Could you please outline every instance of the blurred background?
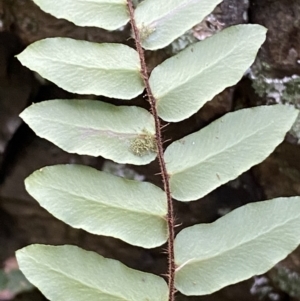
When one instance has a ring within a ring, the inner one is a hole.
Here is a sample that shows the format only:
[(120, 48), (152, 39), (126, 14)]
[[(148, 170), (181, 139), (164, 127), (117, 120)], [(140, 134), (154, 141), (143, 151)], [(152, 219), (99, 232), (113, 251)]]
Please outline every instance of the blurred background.
[[(19, 53), (28, 45), (38, 40), (48, 37), (68, 37), (96, 42), (119, 42), (133, 47), (134, 43), (130, 36), (130, 27), (126, 26), (114, 32), (108, 32), (103, 29), (78, 27), (67, 21), (55, 18), (43, 12), (30, 0), (0, 0), (0, 300), (27, 300), (37, 301), (45, 299), (22, 275), (18, 269), (14, 253), (18, 249), (32, 243), (55, 244), (74, 244), (86, 249), (95, 251), (106, 257), (118, 259), (130, 267), (163, 275), (166, 270), (166, 260), (163, 247), (152, 250), (146, 250), (131, 246), (116, 239), (91, 235), (81, 230), (73, 229), (53, 217), (38, 205), (25, 191), (23, 182), (25, 178), (35, 170), (44, 166), (65, 163), (84, 164), (122, 176), (139, 180), (146, 180), (161, 186), (157, 162), (140, 167), (117, 165), (105, 159), (67, 154), (49, 142), (38, 137), (24, 124), (18, 116), (30, 103), (59, 98), (84, 98), (107, 101), (117, 104), (122, 104), (119, 100), (100, 98), (89, 95), (83, 97), (66, 92), (22, 66), (14, 56)], [(190, 44), (206, 38), (231, 25), (245, 23), (258, 23), (268, 28), (267, 40), (262, 47), (255, 62), (238, 84), (223, 91), (188, 120), (175, 124), (171, 124), (164, 129), (164, 138), (174, 140), (200, 129), (210, 122), (228, 112), (242, 108), (275, 103), (292, 104), (300, 109), (300, 0), (225, 0), (206, 19), (185, 34), (165, 49), (146, 53), (150, 70), (165, 59), (178, 52)], [(247, 203), (282, 196), (300, 195), (300, 121), (298, 119), (284, 141), (267, 160), (198, 201), (187, 203), (175, 202), (177, 231), (187, 226), (202, 222), (211, 222), (230, 211)], [(185, 299), (204, 301), (246, 301), (269, 300), (287, 301), (300, 300), (300, 247), (266, 274), (226, 288), (212, 295), (199, 297), (185, 297), (178, 295), (177, 301)], [(126, 103), (149, 107), (142, 96)]]

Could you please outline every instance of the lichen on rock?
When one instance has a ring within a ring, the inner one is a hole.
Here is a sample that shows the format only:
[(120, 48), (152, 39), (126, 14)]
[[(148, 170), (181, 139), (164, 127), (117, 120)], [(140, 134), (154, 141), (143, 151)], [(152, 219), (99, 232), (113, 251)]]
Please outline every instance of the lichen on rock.
[[(262, 98), (264, 98), (267, 104), (271, 104), (275, 103), (282, 104), (292, 105), (296, 108), (300, 109), (300, 76), (295, 74), (291, 76), (286, 76), (282, 78), (269, 77), (268, 72), (271, 67), (266, 63), (261, 62), (258, 58), (255, 63), (250, 70), (248, 74), (252, 82), (252, 86), (257, 94)], [(296, 139), (298, 144), (300, 144), (300, 115), (295, 122), (292, 128), (289, 133)]]

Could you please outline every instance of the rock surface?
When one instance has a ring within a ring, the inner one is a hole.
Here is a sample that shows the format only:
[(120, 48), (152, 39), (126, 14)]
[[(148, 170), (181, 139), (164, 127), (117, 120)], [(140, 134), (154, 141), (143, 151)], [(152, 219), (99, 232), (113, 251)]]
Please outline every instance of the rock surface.
[[(166, 259), (161, 248), (149, 251), (143, 249), (132, 247), (116, 239), (93, 236), (81, 230), (72, 229), (54, 218), (39, 206), (26, 192), (23, 185), (24, 178), (38, 168), (59, 163), (76, 163), (89, 165), (101, 169), (105, 160), (101, 158), (82, 157), (65, 153), (50, 143), (35, 136), (21, 121), (18, 116), (21, 111), (32, 102), (39, 102), (47, 99), (76, 97), (45, 81), (20, 65), (14, 56), (30, 43), (47, 37), (60, 36), (99, 42), (120, 42), (133, 46), (129, 26), (112, 33), (98, 28), (82, 28), (62, 19), (58, 20), (52, 16), (43, 12), (30, 0), (0, 0), (0, 263), (12, 256), (15, 250), (28, 244), (35, 243), (62, 244), (66, 243), (75, 244), (87, 249), (96, 251), (105, 256), (119, 259), (130, 267), (163, 275), (166, 270)], [(153, 53), (147, 51), (147, 60), (151, 69), (173, 53), (178, 51), (190, 43), (203, 39), (230, 25), (250, 22), (262, 24), (268, 28), (268, 36), (248, 79), (244, 79), (237, 85), (222, 92), (188, 120), (167, 126), (164, 131), (164, 138), (174, 140), (200, 129), (212, 121), (230, 111), (272, 102), (287, 102), (297, 106), (300, 102), (300, 89), (298, 79), (300, 71), (300, 0), (226, 0), (210, 15), (169, 48)], [(211, 222), (231, 210), (247, 203), (280, 196), (300, 195), (300, 150), (297, 127), (289, 137), (268, 159), (228, 184), (223, 186), (199, 201), (188, 203), (175, 202), (176, 218), (179, 225), (176, 232), (187, 226), (202, 222)], [(226, 288), (210, 296), (192, 297), (188, 299), (204, 301), (215, 301), (300, 300), (299, 289), (299, 268), (300, 254), (298, 249), (284, 261), (265, 275)], [(161, 186), (157, 161), (146, 167), (129, 167), (149, 181)], [(33, 292), (18, 296), (15, 300), (46, 300), (39, 293)], [(142, 97), (128, 103), (149, 107)], [(278, 81), (282, 81), (286, 91), (285, 95), (277, 90)], [(179, 295), (177, 300), (185, 300), (185, 297)], [(117, 104), (122, 103), (117, 100), (112, 101)], [(284, 83), (283, 78), (291, 79)]]

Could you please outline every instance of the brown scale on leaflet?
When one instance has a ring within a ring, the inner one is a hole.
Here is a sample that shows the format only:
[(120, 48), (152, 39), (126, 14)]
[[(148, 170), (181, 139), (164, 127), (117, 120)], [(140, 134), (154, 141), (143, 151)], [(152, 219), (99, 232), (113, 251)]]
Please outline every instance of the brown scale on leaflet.
[(142, 157), (150, 153), (156, 153), (157, 151), (157, 149), (155, 137), (154, 135), (146, 131), (143, 132), (145, 133), (138, 136), (131, 142), (130, 149), (134, 155)]

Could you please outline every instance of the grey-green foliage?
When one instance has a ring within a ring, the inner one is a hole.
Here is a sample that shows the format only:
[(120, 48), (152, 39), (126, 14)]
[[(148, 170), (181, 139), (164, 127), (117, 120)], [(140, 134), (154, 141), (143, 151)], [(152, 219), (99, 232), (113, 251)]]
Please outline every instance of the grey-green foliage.
[[(292, 198), (280, 198), (267, 201), (249, 204), (237, 209), (211, 224), (203, 224), (192, 226), (181, 231), (176, 238), (175, 245), (177, 271), (176, 276), (176, 287), (183, 293), (189, 295), (208, 294), (227, 285), (252, 277), (254, 266), (257, 274), (264, 273), (281, 260), (285, 258), (291, 249), (295, 249), (299, 243), (299, 238), (294, 234), (300, 231), (300, 201), (298, 196)], [(270, 242), (272, 242), (272, 247), (270, 250)]]
[[(79, 41), (68, 38), (49, 38), (37, 42), (29, 46), (26, 51), (17, 56), (20, 62), (49, 80), (54, 82), (59, 86), (68, 91), (81, 94), (92, 94), (125, 99), (130, 99), (140, 94), (144, 88), (139, 72), (140, 67), (138, 54), (135, 50), (125, 45), (105, 43), (100, 44), (84, 41)], [(126, 56), (126, 60), (122, 59)]]
[[(165, 151), (165, 157), (170, 177), (170, 183), (173, 197), (178, 200), (183, 201), (195, 200), (204, 196), (219, 186), (232, 180), (255, 164), (259, 163), (266, 158), (283, 139), (286, 132), (290, 129), (298, 114), (297, 110), (292, 107), (286, 106), (261, 106), (251, 109), (245, 109), (227, 114), (196, 133), (191, 134), (171, 144)], [(286, 116), (292, 117), (287, 120)]]
[(216, 5), (223, 1), (221, 0), (184, 0), (186, 1), (178, 0), (166, 1), (156, 0), (145, 0), (138, 5), (135, 11), (135, 19), (139, 30), (141, 34), (142, 44), (145, 49), (153, 50), (162, 48), (170, 44), (174, 40), (183, 34), (192, 27), (198, 23), (212, 11)]
[[(159, 116), (166, 121), (176, 122), (188, 118), (202, 107), (205, 103), (227, 87), (237, 83), (241, 78), (246, 69), (251, 65), (253, 61), (258, 48), (264, 40), (266, 31), (262, 26), (256, 25), (237, 25), (224, 30), (218, 34), (201, 42), (194, 44), (185, 49), (178, 54), (165, 61), (154, 69), (150, 78), (150, 82), (154, 95), (157, 100), (157, 107)], [(184, 106), (180, 105), (184, 102)]]
[(63, 0), (65, 1), (57, 0), (33, 0), (42, 10), (55, 16), (58, 18), (64, 18), (80, 26), (91, 26), (100, 27), (109, 30), (114, 30), (126, 24), (129, 20), (129, 16), (126, 9), (126, 2), (123, 0), (111, 0), (107, 1), (99, 0), (89, 0), (87, 5), (87, 1), (77, 0)]
[[(213, 224), (199, 225), (182, 230), (176, 238), (175, 253), (177, 268), (175, 276), (177, 289), (187, 295), (200, 295), (214, 292), (222, 287), (266, 271), (293, 250), (299, 243), (299, 217), (300, 197), (266, 201), (245, 206), (223, 217)], [(96, 234), (112, 236), (134, 245), (149, 248), (162, 245), (167, 240), (167, 204), (165, 192), (151, 184), (124, 179), (83, 166), (55, 166), (45, 168), (32, 174), (26, 181), (26, 189), (48, 211), (71, 226)], [(167, 149), (164, 156), (171, 187), (171, 196), (180, 201), (192, 201), (204, 196), (217, 187), (227, 182), (266, 158), (282, 140), (298, 115), (298, 111), (292, 107), (280, 105), (246, 109), (228, 114), (199, 131), (172, 143)], [(104, 157), (119, 163), (141, 165), (146, 164), (155, 159), (157, 151), (153, 116), (144, 109), (127, 105), (116, 106), (99, 101), (83, 100), (53, 100), (32, 105), (20, 115), (37, 134), (51, 141), (68, 152)], [(157, 100), (157, 111), (163, 120), (177, 122), (194, 114), (207, 102), (229, 85), (234, 85), (252, 63), (267, 31), (259, 25), (244, 25), (230, 28), (185, 50), (156, 67), (150, 76), (150, 86)], [(163, 301), (168, 299), (167, 285), (161, 277), (132, 270), (119, 263), (71, 246), (55, 247), (35, 245), (18, 251), (17, 255), (21, 269), (29, 279), (51, 300), (154, 300)], [(134, 98), (144, 90), (138, 53), (127, 46), (115, 44), (97, 44), (69, 39), (55, 38), (34, 43), (18, 56), (22, 63), (62, 87), (74, 93), (89, 93), (124, 99)], [(168, 1), (144, 0), (136, 7), (135, 16), (144, 48), (157, 49), (167, 45), (210, 13), (220, 0), (172, 0)], [(108, 29), (115, 29), (128, 21), (127, 3), (122, 0), (107, 0), (73, 1), (33, 0), (43, 9), (58, 17), (64, 17), (82, 26), (98, 26)]]
[(113, 301), (137, 301), (144, 300), (163, 301), (167, 300), (168, 290), (166, 283), (161, 277), (147, 273), (134, 270), (127, 267), (118, 261), (111, 259), (107, 259), (93, 252), (86, 251), (74, 246), (58, 246), (60, 247), (37, 245), (32, 245), (17, 252), (17, 257), (18, 261), (29, 280), (41, 288), (46, 297), (51, 300), (79, 301), (84, 300), (96, 301), (100, 300)]
[(24, 121), (28, 123), (34, 131), (38, 132), (39, 136), (45, 138), (59, 146), (67, 152), (95, 156), (101, 156), (119, 163), (129, 163), (139, 165), (147, 164), (156, 158), (155, 144), (155, 130), (154, 121), (151, 114), (144, 109), (134, 106), (117, 106), (99, 101), (85, 100), (51, 100), (53, 101), (44, 102), (31, 106), (20, 115)]
[[(149, 248), (162, 245), (167, 239), (167, 228), (165, 216), (167, 213), (167, 203), (165, 193), (159, 188), (153, 184), (124, 179), (113, 175), (98, 171), (90, 167), (77, 165), (59, 165), (44, 168), (35, 172), (25, 180), (25, 184), (27, 191), (44, 207), (53, 215), (75, 228), (81, 228), (93, 234), (99, 234), (116, 237), (135, 245)], [(151, 240), (147, 239), (152, 236)]]

